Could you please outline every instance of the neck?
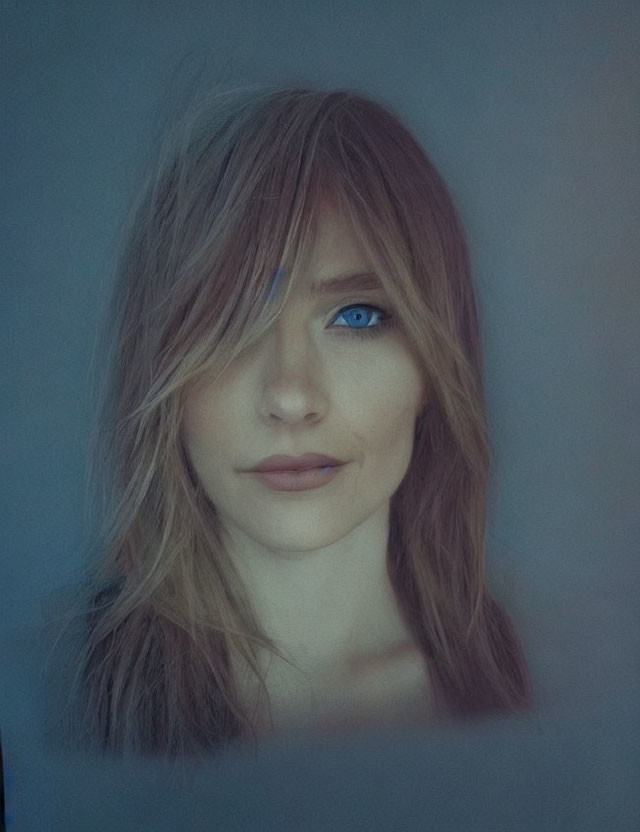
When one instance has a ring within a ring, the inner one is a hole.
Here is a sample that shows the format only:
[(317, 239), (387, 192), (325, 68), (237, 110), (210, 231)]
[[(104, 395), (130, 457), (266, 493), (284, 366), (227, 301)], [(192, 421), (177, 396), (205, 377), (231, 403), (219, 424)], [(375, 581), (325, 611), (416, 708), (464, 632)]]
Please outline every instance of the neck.
[(230, 538), (230, 552), (246, 584), (258, 618), (266, 635), (273, 639), (286, 657), (305, 673), (313, 676), (341, 668), (348, 668), (387, 651), (392, 652), (407, 643), (408, 634), (387, 574), (388, 509), (388, 504), (339, 541), (317, 550), (302, 552), (273, 552), (250, 540), (240, 540), (237, 535)]

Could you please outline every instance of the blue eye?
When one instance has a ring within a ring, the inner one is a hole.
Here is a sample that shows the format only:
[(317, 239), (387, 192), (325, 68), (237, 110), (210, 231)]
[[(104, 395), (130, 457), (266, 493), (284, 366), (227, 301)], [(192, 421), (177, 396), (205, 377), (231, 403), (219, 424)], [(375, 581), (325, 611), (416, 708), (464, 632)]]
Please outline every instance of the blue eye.
[[(385, 328), (392, 325), (393, 317), (382, 309), (372, 305), (366, 304), (355, 304), (342, 308), (334, 320), (335, 321), (343, 317), (347, 322), (347, 326), (340, 326), (337, 328), (345, 330), (341, 335), (355, 336), (360, 337), (375, 337), (382, 334)], [(372, 325), (366, 321), (371, 319), (372, 314), (382, 318), (377, 324)], [(361, 310), (373, 310), (373, 313), (369, 312), (364, 312)]]

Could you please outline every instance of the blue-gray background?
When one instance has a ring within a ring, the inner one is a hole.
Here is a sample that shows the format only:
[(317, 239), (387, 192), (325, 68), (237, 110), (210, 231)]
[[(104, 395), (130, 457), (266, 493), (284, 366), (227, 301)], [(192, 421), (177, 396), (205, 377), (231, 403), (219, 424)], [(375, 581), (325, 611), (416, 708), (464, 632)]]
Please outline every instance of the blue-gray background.
[[(3, 404), (0, 725), (10, 775), (9, 798), (14, 830), (159, 829), (631, 829), (640, 819), (634, 788), (639, 772), (639, 449), (640, 9), (632, 2), (490, 2), (454, 0), (377, 2), (246, 2), (6, 2), (2, 3), (3, 69), (2, 198), (5, 211), (1, 318)], [(530, 661), (538, 709), (535, 718), (408, 735), (399, 733), (319, 746), (273, 746), (257, 762), (238, 754), (177, 779), (169, 768), (101, 762), (43, 749), (39, 738), (41, 657), (35, 645), (42, 601), (49, 592), (76, 580), (91, 527), (83, 493), (91, 411), (87, 379), (96, 326), (123, 216), (150, 141), (183, 84), (202, 66), (217, 84), (298, 83), (357, 87), (397, 108), (449, 182), (468, 230), (483, 328), (489, 416), (495, 455), (489, 513), (488, 562), (490, 584), (515, 619)]]

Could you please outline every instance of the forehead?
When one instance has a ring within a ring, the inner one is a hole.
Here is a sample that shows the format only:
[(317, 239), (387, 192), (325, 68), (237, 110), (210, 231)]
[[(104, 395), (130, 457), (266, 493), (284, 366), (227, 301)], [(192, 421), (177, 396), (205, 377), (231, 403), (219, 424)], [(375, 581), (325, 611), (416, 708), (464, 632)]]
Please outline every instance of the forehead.
[(356, 261), (365, 257), (349, 217), (344, 212), (340, 212), (333, 204), (326, 202), (321, 203), (315, 215), (314, 228), (314, 241), (311, 251), (311, 256), (325, 260), (351, 260)]
[(300, 276), (299, 287), (300, 293), (312, 298), (352, 291), (374, 291), (382, 289), (382, 285), (373, 268), (348, 218), (326, 203), (317, 214), (315, 225), (313, 242), (308, 255), (307, 267)]

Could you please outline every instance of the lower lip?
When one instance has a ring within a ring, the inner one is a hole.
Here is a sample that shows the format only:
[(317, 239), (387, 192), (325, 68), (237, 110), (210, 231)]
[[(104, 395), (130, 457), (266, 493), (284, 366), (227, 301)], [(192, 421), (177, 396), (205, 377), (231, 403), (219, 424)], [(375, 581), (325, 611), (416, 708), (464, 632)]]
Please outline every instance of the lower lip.
[(270, 488), (279, 491), (293, 491), (313, 489), (323, 486), (333, 480), (342, 465), (325, 468), (314, 468), (302, 471), (286, 471), (254, 472), (258, 479)]

